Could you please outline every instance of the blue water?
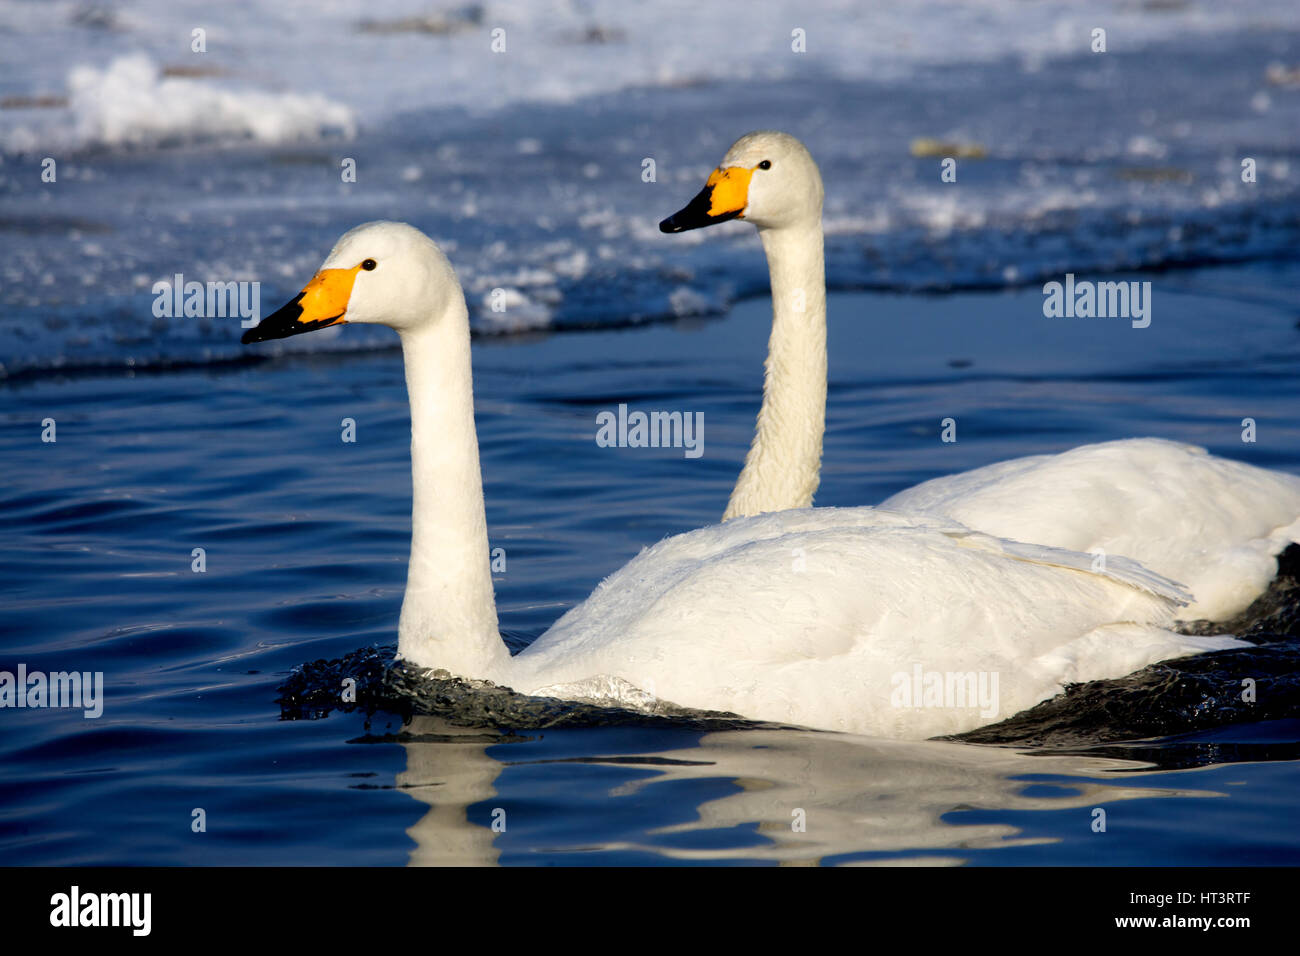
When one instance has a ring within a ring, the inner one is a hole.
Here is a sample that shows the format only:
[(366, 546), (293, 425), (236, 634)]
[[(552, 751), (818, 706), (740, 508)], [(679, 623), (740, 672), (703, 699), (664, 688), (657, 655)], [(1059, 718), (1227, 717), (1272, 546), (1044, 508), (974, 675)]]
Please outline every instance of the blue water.
[[(90, 142), (61, 153), (58, 187), (38, 183), (39, 151), (0, 151), (0, 671), (104, 671), (105, 712), (0, 709), (0, 864), (259, 864), (550, 863), (1294, 864), (1300, 861), (1300, 693), (1283, 681), (1252, 722), (1168, 711), (1165, 737), (1132, 743), (1107, 732), (1161, 708), (1159, 698), (1104, 688), (1072, 737), (999, 746), (952, 741), (901, 743), (782, 728), (515, 713), (479, 720), (466, 697), (439, 703), (368, 685), (363, 707), (316, 706), (353, 661), (382, 662), (393, 650), (409, 545), (409, 418), (397, 342), (388, 330), (351, 327), (245, 350), (236, 320), (154, 318), (150, 288), (157, 279), (260, 280), (265, 312), (301, 287), (341, 231), (368, 218), (406, 218), (441, 240), (466, 285), (474, 312), (476, 405), (491, 544), (506, 554), (495, 584), (502, 629), (515, 648), (528, 642), (648, 543), (719, 519), (754, 429), (770, 315), (761, 250), (745, 223), (664, 238), (654, 224), (690, 199), (731, 139), (752, 127), (785, 127), (807, 140), (827, 179), (830, 382), (821, 505), (870, 504), (930, 476), (1093, 441), (1151, 434), (1201, 444), (1218, 454), (1300, 474), (1300, 186), (1300, 90), (1264, 80), (1266, 64), (1300, 62), (1300, 31), (1248, 21), (1239, 31), (1184, 36), (1106, 55), (921, 63), (854, 78), (813, 57), (776, 79), (729, 75), (521, 104), (502, 80), (503, 106), (485, 112), (438, 102), (364, 115), (358, 139), (264, 145), (177, 136), (135, 149)], [(1069, 272), (1153, 283), (1152, 323), (1043, 317), (1041, 281)], [(704, 413), (704, 454), (596, 446), (596, 414), (618, 406)], [(909, 155), (910, 140), (925, 136), (983, 145), (989, 158), (961, 162), (958, 187), (938, 183), (936, 159)], [(529, 308), (495, 316), (482, 302), (497, 286), (523, 293)], [(1263, 659), (1240, 651), (1221, 659), (1221, 676), (1250, 677)], [(124, 21), (100, 39), (123, 48), (140, 25)], [(1238, 180), (1243, 154), (1259, 159), (1257, 189)], [(358, 158), (357, 184), (338, 181), (342, 156)], [(644, 156), (658, 158), (658, 181), (640, 181)], [(2, 73), (0, 90), (44, 93)], [(957, 419), (958, 442), (938, 440), (946, 417)], [(356, 443), (340, 441), (343, 419), (356, 421)], [(1257, 441), (1242, 442), (1242, 419), (1255, 419)], [(43, 419), (56, 421), (57, 442), (41, 441)]]
[[(283, 720), (277, 687), (298, 664), (393, 644), (409, 535), (408, 421), (399, 353), (393, 350), (164, 372), (39, 378), (5, 387), (0, 443), (9, 478), (0, 501), (6, 532), (0, 563), (5, 623), (1, 661), (33, 670), (104, 670), (108, 689), (102, 718), (52, 710), (5, 711), (0, 840), (6, 862), (59, 863), (745, 862), (804, 859), (999, 863), (1300, 861), (1300, 841), (1292, 825), (1299, 772), (1296, 720), (1207, 730), (1205, 740), (1243, 743), (1229, 765), (1149, 772), (1115, 754), (1061, 756), (955, 743), (904, 744), (790, 730), (712, 730), (626, 726), (544, 730), (454, 726), (441, 718), (335, 712), (320, 720)], [(937, 472), (1104, 438), (1151, 433), (1208, 444), (1214, 452), (1300, 472), (1296, 420), (1300, 335), (1286, 297), (1300, 270), (1275, 266), (1207, 270), (1160, 277), (1152, 328), (1043, 319), (1040, 293), (831, 296), (831, 382), (823, 505), (876, 500)], [(496, 582), (503, 629), (527, 641), (649, 541), (717, 519), (746, 447), (756, 408), (768, 304), (754, 299), (722, 319), (621, 330), (477, 341), (474, 355), (490, 539), (508, 558)], [(678, 451), (598, 448), (594, 413), (617, 402), (705, 413), (705, 455), (692, 461)], [(959, 416), (959, 442), (939, 442), (938, 420)], [(1089, 830), (1094, 806), (1110, 808), (1110, 836)], [(1259, 442), (1240, 442), (1241, 417), (1259, 422)], [(57, 420), (57, 444), (39, 442), (41, 418)], [(342, 418), (357, 421), (357, 443), (340, 441)], [(207, 832), (190, 832), (193, 809), (206, 810)], [(207, 572), (191, 571), (194, 547), (206, 548)], [(789, 830), (795, 807), (807, 813), (807, 832)], [(495, 810), (505, 811), (505, 832), (492, 831)], [(1239, 334), (1221, 334), (1228, 314)]]

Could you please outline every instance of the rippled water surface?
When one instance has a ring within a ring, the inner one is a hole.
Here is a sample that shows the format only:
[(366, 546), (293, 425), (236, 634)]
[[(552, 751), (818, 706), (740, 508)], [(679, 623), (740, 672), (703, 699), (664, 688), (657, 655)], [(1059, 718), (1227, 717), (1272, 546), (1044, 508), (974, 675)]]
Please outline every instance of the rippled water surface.
[[(867, 505), (934, 475), (1094, 441), (1153, 434), (1263, 466), (1300, 473), (1300, 32), (1286, 0), (1089, 5), (990, 0), (860, 4), (753, 0), (742, 19), (690, 2), (485, 4), (135, 1), (0, 4), (0, 671), (103, 671), (104, 712), (0, 709), (0, 862), (28, 864), (780, 863), (1049, 864), (1300, 863), (1300, 554), (1246, 627), (1257, 645), (1089, 686), (968, 739), (899, 743), (690, 715), (659, 718), (548, 704), (390, 668), (410, 540), (409, 418), (399, 351), (389, 330), (351, 326), (246, 350), (236, 319), (157, 316), (157, 281), (258, 281), (264, 315), (302, 287), (343, 230), (376, 217), (408, 220), (440, 241), (465, 284), (473, 320), (476, 405), (491, 544), (506, 557), (495, 583), (502, 630), (513, 648), (524, 646), (647, 544), (719, 519), (753, 431), (770, 317), (762, 250), (747, 223), (664, 237), (655, 224), (691, 198), (732, 140), (750, 128), (783, 128), (807, 141), (825, 176), (831, 379), (820, 505)], [(1152, 283), (1150, 328), (1112, 319), (1045, 319), (1041, 283), (1066, 274)], [(596, 446), (596, 414), (619, 406), (704, 414), (704, 454)], [(484, 31), (500, 20), (512, 54), (491, 60)], [(1094, 11), (1110, 26), (1107, 55), (1087, 49)], [(786, 53), (793, 19), (808, 28), (809, 55)], [(957, 183), (939, 182), (939, 156), (961, 151)], [(185, 46), (197, 16), (209, 28), (202, 58)], [(358, 701), (340, 701), (342, 677), (357, 675)], [(1255, 705), (1236, 699), (1245, 678), (1259, 683)], [(958, 442), (939, 441), (942, 419), (957, 420)], [(487, 308), (494, 289), (508, 293), (505, 314)], [(40, 179), (45, 157), (59, 162), (56, 182)]]
[[(9, 478), (0, 501), (6, 531), (0, 561), (5, 624), (1, 658), (37, 670), (104, 670), (105, 714), (6, 710), (0, 844), (6, 861), (34, 863), (276, 863), (781, 861), (958, 863), (1296, 862), (1297, 720), (1197, 729), (1145, 748), (1058, 746), (1053, 754), (953, 742), (897, 743), (787, 729), (645, 723), (468, 726), (453, 713), (407, 719), (402, 707), (314, 712), (281, 705), (281, 687), (299, 665), (393, 645), (409, 536), (408, 418), (398, 351), (290, 358), (153, 374), (97, 374), (10, 383), (0, 394), (2, 451)], [(1298, 279), (1295, 269), (1250, 267), (1161, 276), (1161, 312), (1148, 330), (1046, 321), (1038, 292), (934, 297), (832, 295), (831, 395), (822, 504), (871, 502), (938, 472), (1119, 435), (1160, 434), (1273, 467), (1300, 470), (1296, 421), (1300, 335), (1286, 297)], [(768, 305), (754, 299), (721, 320), (476, 343), (474, 358), (491, 542), (508, 556), (497, 584), (502, 627), (516, 644), (530, 639), (646, 543), (717, 519), (748, 441), (758, 396)], [(597, 448), (595, 412), (617, 403), (704, 412), (706, 454), (692, 461), (677, 451)], [(956, 445), (938, 442), (938, 419), (952, 413), (963, 423)], [(1243, 446), (1239, 420), (1256, 417), (1261, 441)], [(1111, 814), (1106, 837), (1088, 829), (1097, 805)], [(39, 421), (57, 420), (57, 444), (39, 442)], [(356, 419), (357, 443), (340, 442), (341, 419)], [(191, 833), (193, 809), (207, 811), (207, 833)], [(206, 549), (206, 573), (190, 570), (195, 547)]]

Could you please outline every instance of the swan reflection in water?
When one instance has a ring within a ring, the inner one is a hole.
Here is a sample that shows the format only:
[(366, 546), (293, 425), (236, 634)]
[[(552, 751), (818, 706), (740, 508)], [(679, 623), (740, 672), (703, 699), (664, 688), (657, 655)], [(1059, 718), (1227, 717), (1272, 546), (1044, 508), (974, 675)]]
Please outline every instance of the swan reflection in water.
[[(816, 864), (829, 857), (863, 853), (886, 854), (889, 864), (960, 865), (970, 857), (965, 850), (1049, 843), (1051, 839), (1025, 836), (1006, 823), (959, 823), (944, 818), (965, 809), (1024, 811), (1078, 809), (1080, 829), (1091, 826), (1093, 808), (1137, 798), (1217, 795), (1200, 789), (1109, 785), (1087, 777), (1142, 766), (1134, 762), (1100, 757), (1028, 754), (1005, 748), (936, 741), (896, 741), (791, 729), (731, 730), (707, 733), (620, 728), (620, 752), (643, 736), (646, 743), (681, 743), (668, 749), (575, 758), (562, 756), (563, 737), (576, 731), (530, 732), (525, 736), (456, 727), (438, 717), (414, 717), (402, 738), (408, 766), (396, 777), (399, 788), (430, 808), (407, 832), (415, 843), (410, 865), (495, 865), (510, 834), (508, 852), (583, 853), (595, 850), (654, 855), (677, 861), (740, 861)], [(556, 816), (555, 804), (567, 805), (566, 817), (586, 803), (593, 807), (591, 830), (567, 843), (556, 843), (556, 830), (536, 815)], [(635, 836), (612, 829), (603, 839), (601, 817), (620, 814), (619, 801), (648, 813)], [(683, 793), (729, 791), (698, 803), (694, 820), (674, 821), (654, 816), (681, 805)], [(507, 795), (506, 768), (534, 773), (522, 802)], [(607, 775), (591, 772), (594, 764), (627, 772), (613, 787)], [(1034, 782), (1045, 774), (1055, 778), (1048, 796)], [(730, 847), (717, 838), (731, 830), (738, 831)], [(677, 788), (672, 798), (653, 796), (662, 787)], [(573, 751), (590, 753), (590, 736)]]

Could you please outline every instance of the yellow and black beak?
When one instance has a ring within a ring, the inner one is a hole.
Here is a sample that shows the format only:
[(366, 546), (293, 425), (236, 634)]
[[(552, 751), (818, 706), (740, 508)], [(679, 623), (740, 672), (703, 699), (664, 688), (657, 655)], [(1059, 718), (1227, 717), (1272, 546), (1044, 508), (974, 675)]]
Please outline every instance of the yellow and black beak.
[(322, 269), (295, 298), (242, 335), (241, 342), (247, 344), (282, 338), (346, 322), (346, 312), (355, 279), (362, 265), (349, 269)]
[(748, 202), (748, 189), (753, 170), (741, 167), (718, 167), (710, 176), (704, 189), (685, 207), (660, 223), (660, 230), (665, 233), (675, 233), (710, 225), (736, 218), (742, 218)]

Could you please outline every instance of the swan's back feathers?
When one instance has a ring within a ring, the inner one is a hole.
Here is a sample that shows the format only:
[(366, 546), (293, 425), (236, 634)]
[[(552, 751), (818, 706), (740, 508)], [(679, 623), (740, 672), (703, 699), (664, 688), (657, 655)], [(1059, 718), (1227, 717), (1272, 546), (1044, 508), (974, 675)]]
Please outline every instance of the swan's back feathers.
[[(617, 678), (679, 705), (728, 710), (751, 717), (891, 736), (928, 736), (986, 724), (991, 717), (969, 707), (923, 709), (895, 706), (893, 679), (919, 665), (925, 673), (998, 675), (998, 712), (1008, 715), (1059, 691), (1062, 681), (1122, 675), (1153, 660), (1204, 650), (1204, 645), (1160, 629), (1184, 598), (1177, 586), (1128, 561), (1110, 561), (1104, 574), (1092, 569), (1093, 556), (993, 539), (947, 519), (864, 508), (781, 512), (733, 521), (670, 538), (640, 553), (517, 658), (517, 690), (536, 693), (596, 677)], [(1143, 640), (1083, 639), (1098, 629), (1131, 621)]]
[(1020, 560), (1096, 574), (1163, 598), (1180, 607), (1188, 605), (1193, 598), (1182, 585), (1154, 572), (1130, 558), (1099, 553), (1082, 553), (1052, 546), (1026, 543), (967, 530), (963, 532), (951, 531), (944, 532), (955, 540), (1002, 554)]
[(1160, 439), (1132, 439), (1084, 446), (1059, 454), (1024, 457), (928, 481), (888, 498), (881, 507), (942, 515), (998, 537), (1037, 542), (1078, 552), (1104, 552), (1108, 566), (1120, 555), (1132, 558), (1154, 572), (1180, 582), (1195, 598), (1180, 618), (1223, 620), (1241, 611), (1264, 590), (1276, 571), (1275, 555), (1300, 537), (1300, 477), (1209, 455), (1203, 448)]

